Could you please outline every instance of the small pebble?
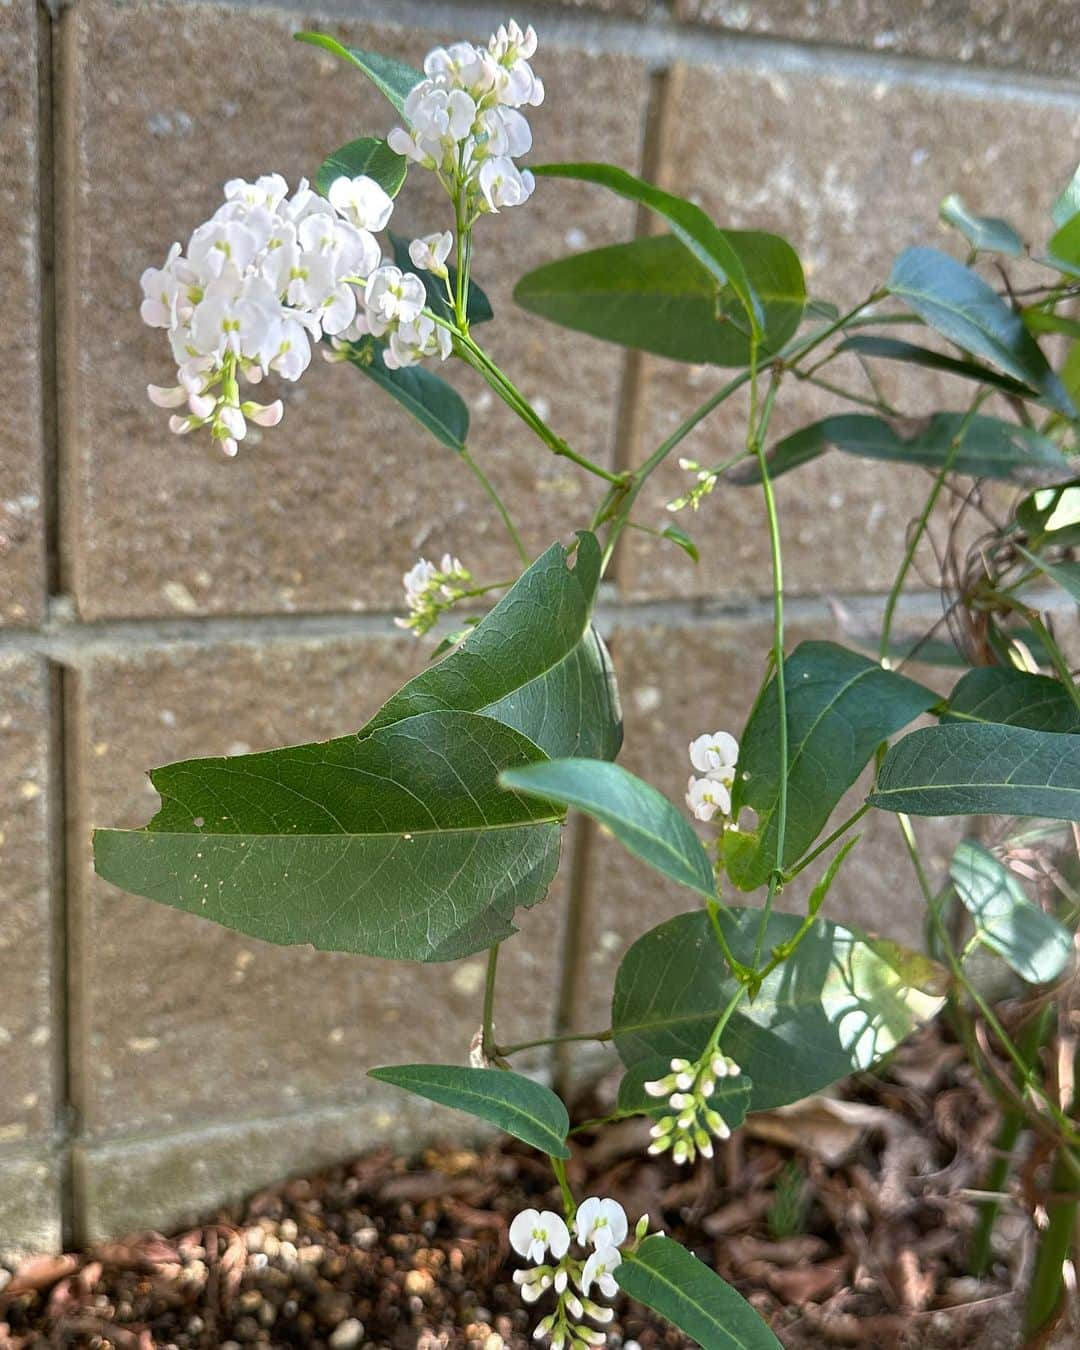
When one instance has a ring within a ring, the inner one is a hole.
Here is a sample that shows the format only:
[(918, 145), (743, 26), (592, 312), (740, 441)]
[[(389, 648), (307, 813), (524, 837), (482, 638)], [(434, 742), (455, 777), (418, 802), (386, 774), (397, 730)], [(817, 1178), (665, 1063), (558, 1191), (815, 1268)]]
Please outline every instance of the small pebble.
[(351, 1350), (360, 1344), (364, 1334), (364, 1325), (359, 1319), (349, 1318), (339, 1324), (329, 1338), (329, 1345), (332, 1350)]

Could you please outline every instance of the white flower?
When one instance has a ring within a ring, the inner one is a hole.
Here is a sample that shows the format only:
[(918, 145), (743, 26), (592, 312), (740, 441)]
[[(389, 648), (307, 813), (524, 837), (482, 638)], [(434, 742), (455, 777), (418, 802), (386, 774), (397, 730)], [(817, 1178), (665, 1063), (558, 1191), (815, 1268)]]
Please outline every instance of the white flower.
[(574, 1222), (578, 1242), (596, 1247), (603, 1245), (619, 1246), (626, 1238), (628, 1231), (627, 1217), (623, 1208), (617, 1201), (593, 1196), (584, 1200), (578, 1208)]
[(618, 1286), (611, 1273), (622, 1263), (622, 1257), (617, 1247), (600, 1245), (596, 1248), (586, 1261), (580, 1279), (580, 1288), (583, 1295), (588, 1295), (592, 1284), (596, 1282), (601, 1292), (608, 1297), (612, 1297), (618, 1292)]
[(686, 802), (697, 821), (710, 822), (718, 812), (724, 816), (729, 815), (731, 808), (731, 799), (729, 789), (720, 781), (707, 777), (699, 779), (691, 777), (688, 782)]
[(368, 277), (364, 293), (364, 300), (372, 333), (382, 335), (394, 322), (411, 323), (419, 318), (427, 298), (423, 281), (413, 273), (404, 273), (393, 264), (383, 264)]
[(693, 767), (701, 773), (729, 774), (733, 776), (738, 757), (738, 741), (727, 732), (719, 731), (711, 734), (704, 734), (696, 738), (689, 746), (689, 755)]
[(483, 161), (479, 173), (479, 185), (488, 209), (495, 213), (501, 208), (519, 205), (528, 199), (534, 189), (533, 175), (527, 171), (520, 171), (507, 155)]
[(447, 277), (446, 261), (453, 245), (453, 236), (449, 230), (439, 233), (435, 233), (412, 240), (409, 246), (410, 259), (417, 268), (429, 271), (442, 278)]
[(329, 203), (341, 216), (355, 227), (369, 231), (380, 231), (386, 227), (393, 211), (393, 201), (379, 184), (365, 174), (351, 179), (344, 176), (338, 178), (331, 184), (328, 194)]
[(570, 1235), (564, 1220), (555, 1212), (526, 1209), (518, 1214), (512, 1222), (509, 1231), (509, 1241), (514, 1250), (532, 1262), (538, 1264), (542, 1262), (549, 1248), (555, 1259), (561, 1259), (569, 1249)]

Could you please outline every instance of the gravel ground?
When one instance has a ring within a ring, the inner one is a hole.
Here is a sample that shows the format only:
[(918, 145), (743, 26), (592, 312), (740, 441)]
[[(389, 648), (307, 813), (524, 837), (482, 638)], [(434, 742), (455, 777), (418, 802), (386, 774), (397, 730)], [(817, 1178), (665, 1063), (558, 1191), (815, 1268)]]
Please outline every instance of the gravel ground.
[[(955, 1049), (932, 1030), (904, 1048), (883, 1076), (854, 1079), (831, 1098), (751, 1118), (715, 1161), (690, 1172), (644, 1155), (646, 1123), (629, 1120), (580, 1140), (569, 1172), (577, 1194), (613, 1194), (634, 1218), (643, 1213), (691, 1248), (753, 1302), (789, 1350), (842, 1346), (947, 1350), (995, 1350), (1018, 1346), (1016, 1294), (1030, 1259), (1030, 1228), (1018, 1209), (1001, 1224), (999, 1264), (988, 1281), (967, 1278), (962, 1257), (974, 1210), (962, 1192), (978, 1185), (994, 1117)], [(558, 1194), (544, 1160), (510, 1142), (478, 1151), (442, 1145), (411, 1161), (380, 1151), (315, 1176), (283, 1182), (202, 1227), (178, 1235), (140, 1234), (81, 1253), (34, 1258), (0, 1280), (0, 1350), (50, 1346), (125, 1350), (284, 1347), (338, 1350), (524, 1350), (545, 1303), (526, 1310), (511, 1279), (518, 1263), (507, 1242), (508, 1221), (525, 1205), (558, 1207)], [(640, 1307), (621, 1299), (609, 1338), (615, 1350), (682, 1348), (686, 1339)]]

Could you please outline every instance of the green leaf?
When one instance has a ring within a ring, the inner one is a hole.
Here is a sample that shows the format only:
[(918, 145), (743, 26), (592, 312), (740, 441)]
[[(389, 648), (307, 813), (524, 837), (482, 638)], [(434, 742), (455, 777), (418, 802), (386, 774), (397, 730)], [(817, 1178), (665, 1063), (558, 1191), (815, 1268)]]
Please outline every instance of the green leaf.
[[(645, 1092), (643, 1083), (665, 1077), (670, 1071), (670, 1059), (657, 1058), (638, 1062), (628, 1069), (621, 1080), (618, 1091), (617, 1110), (625, 1114), (646, 1114), (656, 1117), (672, 1113), (667, 1098), (656, 1099)], [(749, 1108), (752, 1090), (752, 1084), (747, 1074), (741, 1072), (738, 1076), (718, 1080), (713, 1093), (709, 1098), (709, 1106), (718, 1112), (732, 1131), (743, 1123)]]
[(741, 259), (726, 236), (700, 207), (684, 199), (664, 191), (615, 166), (595, 163), (564, 163), (533, 166), (533, 172), (538, 176), (566, 178), (601, 185), (621, 196), (646, 206), (667, 220), (675, 235), (722, 286), (730, 286), (741, 303), (752, 328), (763, 330), (765, 319), (761, 302), (754, 290)]
[[(520, 279), (513, 294), (520, 307), (574, 330), (676, 360), (727, 366), (743, 366), (750, 361), (750, 344), (742, 307), (736, 296), (673, 235), (659, 235), (578, 254), (543, 265)], [(722, 231), (723, 235), (744, 265), (748, 281), (762, 303), (764, 338), (759, 352), (764, 358), (780, 349), (797, 330), (805, 302), (805, 284), (800, 262), (788, 243), (777, 236), (758, 232)]]
[(1001, 218), (972, 215), (958, 194), (951, 194), (942, 201), (940, 208), (940, 217), (960, 232), (976, 250), (999, 253), (1009, 256), (1019, 256), (1023, 251), (1023, 241), (1011, 225)]
[(1058, 229), (1048, 242), (1048, 261), (1069, 276), (1080, 276), (1080, 214), (1069, 220)]
[[(802, 642), (785, 661), (788, 737), (788, 809), (783, 868), (796, 863), (816, 839), (838, 801), (861, 773), (880, 743), (939, 701), (936, 693), (855, 652), (829, 642)], [(732, 796), (733, 814), (748, 806), (757, 813), (757, 825), (748, 845), (747, 836), (731, 830), (725, 834), (725, 858), (732, 881), (744, 891), (763, 885), (775, 865), (781, 773), (778, 739), (779, 717), (775, 677), (753, 710), (742, 739)]]
[(1080, 605), (1080, 563), (1067, 560), (1051, 562), (1042, 557), (1031, 552), (1018, 543), (1013, 544), (1019, 553), (1048, 577), (1061, 587)]
[(609, 656), (590, 619), (600, 577), (601, 551), (594, 534), (581, 532), (572, 569), (567, 549), (556, 543), (535, 562), (457, 648), (436, 665), (416, 676), (389, 700), (365, 729), (365, 733), (421, 712), (444, 708), (458, 708), (482, 713), (520, 731), (550, 757), (578, 756), (612, 760), (622, 745), (621, 709)]
[(560, 759), (530, 766), (523, 771), (510, 771), (499, 780), (509, 788), (581, 810), (607, 828), (628, 851), (668, 877), (711, 899), (716, 892), (712, 867), (708, 857), (688, 821), (676, 807), (655, 788), (616, 764), (586, 759)]
[(346, 46), (327, 34), (315, 32), (301, 32), (294, 35), (296, 40), (320, 47), (355, 65), (386, 98), (403, 118), (405, 99), (414, 87), (424, 79), (423, 73), (404, 63), (377, 52)]
[(1053, 981), (1063, 972), (1072, 955), (1073, 943), (1069, 931), (1053, 917), (1031, 902), (1016, 877), (993, 854), (969, 839), (958, 846), (950, 863), (950, 874), (961, 902), (972, 915), (977, 933), (984, 944), (1003, 958), (1009, 967), (1029, 983), (1038, 984)]
[(626, 1252), (614, 1275), (619, 1285), (630, 1296), (662, 1316), (706, 1350), (781, 1350), (781, 1343), (741, 1295), (690, 1252), (669, 1237), (657, 1234), (647, 1237), (635, 1252)]
[(408, 163), (406, 158), (390, 150), (385, 140), (365, 136), (344, 145), (327, 158), (316, 172), (315, 187), (324, 196), (328, 196), (331, 184), (343, 175), (350, 179), (363, 175), (373, 179), (391, 198), (398, 194), (406, 178)]
[[(943, 973), (934, 962), (892, 943), (873, 939), (819, 918), (789, 958), (766, 978), (753, 1002), (739, 1002), (724, 1032), (720, 1048), (737, 1062), (752, 1082), (750, 1111), (769, 1109), (795, 1101), (877, 1061), (942, 1005)], [(675, 917), (644, 934), (629, 949), (616, 976), (612, 1013), (615, 1046), (626, 1067), (678, 1057), (697, 1060), (738, 987), (723, 960), (707, 914), (698, 910)], [(735, 959), (751, 964), (762, 917), (760, 909), (736, 908), (718, 916)], [(791, 940), (803, 921), (797, 916), (774, 912), (767, 922), (763, 952)]]
[(957, 684), (949, 698), (947, 711), (942, 714), (943, 722), (972, 721), (1013, 725), (1043, 731), (1053, 731), (1073, 734), (1080, 733), (1080, 713), (1063, 685), (1056, 679), (1007, 667), (981, 667), (969, 671)]
[(952, 356), (902, 340), (880, 335), (857, 334), (844, 339), (836, 348), (837, 352), (849, 352), (865, 356), (897, 361), (926, 368), (939, 370), (967, 379), (993, 386), (1015, 396), (1030, 399), (1038, 397), (1027, 385), (972, 361)]
[[(425, 286), (428, 307), (443, 318), (450, 320), (454, 318), (443, 281), (427, 270), (417, 270), (409, 254), (409, 240), (389, 230), (389, 235), (396, 265), (403, 271), (410, 271), (419, 276)], [(470, 278), (466, 300), (466, 314), (471, 325), (489, 321), (494, 317), (490, 301), (482, 289)], [(456, 285), (456, 269), (448, 263), (447, 267), (451, 288)]]
[(916, 247), (905, 250), (896, 260), (888, 284), (890, 292), (905, 302), (919, 317), (965, 351), (986, 360), (1044, 395), (1051, 405), (1071, 417), (1077, 415), (1069, 397), (1022, 320), (982, 278), (946, 254), (929, 247)]
[[(1052, 441), (1030, 428), (992, 417), (975, 415), (969, 419), (959, 447), (954, 451), (953, 444), (960, 432), (967, 414), (938, 412), (927, 418), (882, 418), (871, 414), (853, 413), (829, 417), (793, 433), (772, 447), (768, 455), (770, 477), (777, 477), (812, 460), (831, 449), (869, 459), (915, 464), (938, 470), (951, 458), (952, 471), (979, 477), (1026, 482), (1072, 476), (1070, 461)], [(728, 480), (743, 485), (760, 481), (760, 468), (755, 461), (747, 461), (726, 476)]]
[(469, 430), (469, 415), (467, 406), (457, 392), (446, 381), (421, 364), (392, 370), (385, 362), (382, 343), (367, 334), (358, 341), (345, 344), (342, 348), (347, 360), (398, 402), (445, 446), (459, 453), (465, 451)]
[(551, 807), (498, 789), (498, 772), (539, 759), (543, 753), (520, 733), (490, 718), (454, 710), (422, 713), (376, 731), (264, 753), (178, 762), (150, 773), (163, 805), (145, 828), (96, 831), (95, 864), (99, 875), (128, 891), (201, 916), (262, 940), (404, 960), (450, 960), (481, 950), (513, 933), (513, 910), (542, 900), (558, 864), (562, 816)]
[(546, 1087), (514, 1072), (500, 1069), (469, 1068), (446, 1065), (413, 1064), (376, 1068), (368, 1072), (369, 1077), (392, 1084), (421, 1097), (464, 1112), (493, 1124), (506, 1133), (554, 1157), (566, 1159), (571, 1156), (565, 1142), (569, 1129), (568, 1111), (558, 1096)]
[(674, 543), (680, 548), (697, 564), (700, 560), (700, 555), (697, 547), (690, 535), (680, 527), (672, 525), (667, 527), (661, 532), (663, 537)]
[(956, 723), (913, 731), (890, 748), (879, 771), (877, 786), (867, 800), (881, 809), (910, 814), (936, 816), (996, 814), (1080, 821), (1080, 739), (1073, 735), (998, 724)]
[(1080, 321), (1037, 306), (1033, 306), (1022, 310), (1022, 316), (1027, 327), (1032, 333), (1037, 334), (1049, 332), (1062, 334), (1073, 339), (1080, 338)]
[(1034, 549), (1045, 546), (1069, 548), (1080, 544), (1080, 485), (1074, 482), (1038, 490), (1021, 501), (1016, 508), (1016, 521), (1027, 537), (1028, 547)]
[(1069, 183), (1052, 208), (1051, 215), (1054, 222), (1058, 227), (1064, 226), (1067, 222), (1080, 212), (1080, 167), (1078, 167)]

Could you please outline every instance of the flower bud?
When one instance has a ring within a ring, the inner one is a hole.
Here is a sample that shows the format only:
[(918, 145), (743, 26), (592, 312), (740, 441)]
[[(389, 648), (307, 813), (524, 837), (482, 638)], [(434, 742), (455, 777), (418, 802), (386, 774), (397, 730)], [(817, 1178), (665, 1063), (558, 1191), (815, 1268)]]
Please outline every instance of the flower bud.
[(639, 1220), (635, 1228), (635, 1239), (640, 1242), (645, 1236), (648, 1230), (649, 1217), (648, 1214), (643, 1214)]

